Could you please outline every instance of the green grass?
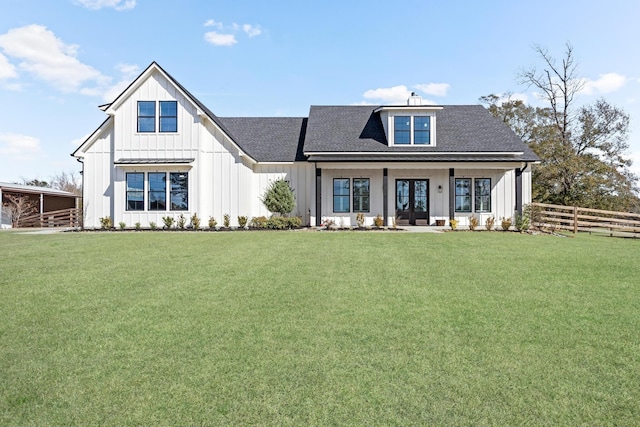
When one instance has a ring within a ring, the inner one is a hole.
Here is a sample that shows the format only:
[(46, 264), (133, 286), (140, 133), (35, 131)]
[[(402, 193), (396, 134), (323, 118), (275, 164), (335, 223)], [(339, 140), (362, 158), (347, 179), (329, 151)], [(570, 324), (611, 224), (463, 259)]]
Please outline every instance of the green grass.
[(493, 232), (425, 234), (383, 232), (87, 233), (47, 235), (1, 232), (0, 243), (0, 425), (517, 425), (637, 425), (640, 415), (640, 241), (579, 235), (571, 238)]

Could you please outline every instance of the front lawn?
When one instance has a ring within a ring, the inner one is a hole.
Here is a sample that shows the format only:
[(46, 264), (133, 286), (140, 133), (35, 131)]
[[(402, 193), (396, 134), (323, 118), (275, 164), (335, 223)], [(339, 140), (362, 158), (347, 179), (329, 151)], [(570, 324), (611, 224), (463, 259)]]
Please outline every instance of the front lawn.
[(640, 241), (586, 236), (567, 238), (494, 232), (428, 234), (395, 232), (286, 232), (184, 233), (66, 233), (46, 236), (0, 231), (0, 425), (498, 425), (633, 425), (640, 417)]

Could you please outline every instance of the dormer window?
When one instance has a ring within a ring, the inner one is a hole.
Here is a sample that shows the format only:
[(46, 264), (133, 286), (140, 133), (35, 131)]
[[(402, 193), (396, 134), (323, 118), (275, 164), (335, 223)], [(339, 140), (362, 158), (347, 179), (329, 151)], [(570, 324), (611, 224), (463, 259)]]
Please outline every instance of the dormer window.
[(396, 145), (401, 145), (411, 144), (411, 116), (394, 116), (394, 140)]
[(419, 145), (429, 145), (431, 140), (430, 135), (430, 116), (414, 116), (414, 144)]
[(431, 116), (415, 115), (417, 116), (393, 116), (393, 123), (394, 127), (393, 136), (394, 136), (393, 145), (431, 145)]
[(437, 106), (412, 104), (410, 99), (409, 106), (381, 106), (374, 110), (375, 113), (379, 113), (382, 122), (389, 146), (393, 146), (406, 147), (410, 146), (423, 147), (435, 147), (437, 143), (436, 133), (437, 121), (437, 111), (442, 110), (443, 106)]

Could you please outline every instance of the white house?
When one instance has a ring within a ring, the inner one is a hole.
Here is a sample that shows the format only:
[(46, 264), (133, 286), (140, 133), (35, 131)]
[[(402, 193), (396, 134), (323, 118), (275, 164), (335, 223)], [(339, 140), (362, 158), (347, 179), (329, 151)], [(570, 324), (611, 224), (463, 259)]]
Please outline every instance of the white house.
[(109, 116), (72, 155), (83, 163), (83, 203), (85, 228), (99, 228), (101, 217), (110, 217), (114, 224), (162, 224), (162, 217), (197, 214), (205, 222), (211, 216), (219, 221), (228, 213), (234, 224), (238, 215), (251, 217), (270, 215), (259, 199), (271, 181), (284, 177), (294, 190), (297, 206), (293, 213), (302, 217), (305, 224), (320, 225), (323, 218), (332, 218), (339, 224), (354, 225), (357, 213), (364, 213), (368, 225), (379, 214), (387, 224), (433, 225), (437, 219), (458, 218), (464, 225), (473, 214), (483, 223), (487, 217), (511, 217), (531, 200), (531, 164), (540, 160), (510, 129), (479, 105), (433, 106), (422, 105), (420, 97), (413, 95), (403, 106), (311, 106), (308, 117), (290, 118), (225, 118), (216, 116), (155, 62), (111, 103), (100, 107)]

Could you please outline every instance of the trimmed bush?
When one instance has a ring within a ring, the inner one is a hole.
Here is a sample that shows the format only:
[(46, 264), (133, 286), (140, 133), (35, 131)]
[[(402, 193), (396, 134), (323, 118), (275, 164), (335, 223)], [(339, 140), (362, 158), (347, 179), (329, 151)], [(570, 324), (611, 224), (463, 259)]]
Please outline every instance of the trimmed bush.
[(295, 198), (293, 191), (290, 187), (288, 182), (283, 179), (277, 179), (271, 183), (260, 200), (270, 212), (277, 213), (284, 216), (292, 212), (295, 207)]
[(250, 226), (253, 228), (262, 229), (267, 228), (268, 218), (264, 216), (260, 216), (258, 217), (254, 217), (251, 219)]
[(208, 221), (208, 225), (211, 230), (215, 229), (217, 225), (217, 222), (213, 216), (210, 216), (209, 220)]
[(195, 212), (191, 217), (191, 227), (192, 225), (193, 229), (198, 230), (200, 227), (200, 219)]
[(239, 228), (244, 229), (247, 223), (248, 218), (245, 216), (238, 216), (237, 220), (238, 222)]
[(164, 228), (171, 229), (174, 223), (174, 218), (170, 216), (161, 217), (164, 224)]

